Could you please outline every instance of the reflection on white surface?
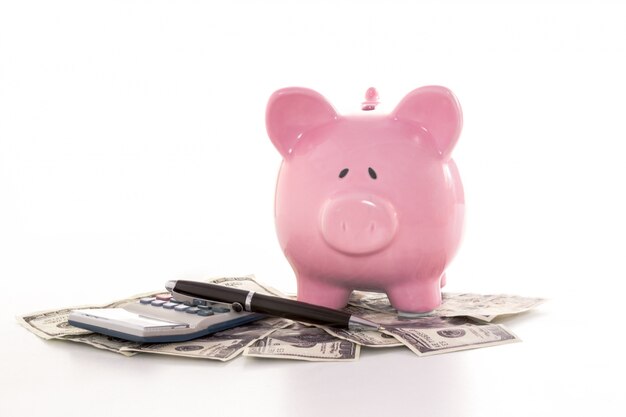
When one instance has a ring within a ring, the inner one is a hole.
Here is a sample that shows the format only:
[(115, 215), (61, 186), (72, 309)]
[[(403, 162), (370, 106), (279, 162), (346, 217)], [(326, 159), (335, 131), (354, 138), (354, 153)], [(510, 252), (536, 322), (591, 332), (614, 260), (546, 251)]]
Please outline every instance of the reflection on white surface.
[(612, 319), (576, 314), (581, 298), (552, 299), (536, 310), (500, 322), (525, 340), (521, 343), (420, 358), (404, 348), (363, 349), (359, 361), (344, 363), (316, 363), (239, 357), (228, 363), (142, 354), (130, 358), (69, 342), (43, 341), (16, 324), (4, 313), (2, 324), (6, 342), (2, 344), (6, 382), (0, 409), (3, 415), (42, 415), (69, 400), (70, 408), (64, 407), (66, 416), (83, 416), (86, 408), (92, 416), (109, 416), (113, 413), (140, 413), (149, 404), (159, 404), (160, 409), (173, 412), (181, 407), (176, 397), (211, 404), (211, 410), (225, 417), (246, 414), (279, 416), (362, 415), (494, 416), (526, 416), (540, 411), (548, 416), (563, 413), (570, 415), (596, 410), (608, 416), (622, 400), (620, 384), (602, 383), (607, 376), (623, 368), (621, 349)]
[[(285, 401), (287, 407), (293, 412), (299, 409), (298, 416), (317, 416), (326, 414), (339, 415), (410, 415), (451, 416), (466, 415), (467, 394), (470, 392), (464, 387), (468, 382), (467, 367), (463, 357), (433, 358), (418, 358), (402, 348), (393, 348), (397, 352), (364, 352), (359, 363), (354, 366), (345, 366), (329, 369), (314, 365), (308, 370), (292, 368), (286, 372)], [(453, 392), (455, 397), (452, 402), (450, 397)]]

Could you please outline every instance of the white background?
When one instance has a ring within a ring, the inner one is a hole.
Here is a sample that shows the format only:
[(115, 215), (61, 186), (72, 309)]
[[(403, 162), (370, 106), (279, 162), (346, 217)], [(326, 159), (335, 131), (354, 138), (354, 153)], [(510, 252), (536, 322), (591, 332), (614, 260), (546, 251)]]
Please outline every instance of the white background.
[[(0, 281), (4, 290), (0, 310), (0, 414), (4, 416), (63, 415), (101, 416), (183, 412), (216, 415), (416, 415), (433, 416), (618, 415), (624, 407), (623, 310), (625, 272), (624, 131), (626, 84), (626, 8), (618, 2), (471, 2), (328, 1), (304, 2), (110, 1), (2, 1), (0, 7)], [(84, 346), (40, 340), (16, 324), (15, 315), (50, 308), (103, 302), (162, 287), (165, 280), (254, 273), (262, 281), (288, 292), (296, 290), (293, 275), (278, 246), (273, 223), (273, 190), (281, 159), (265, 134), (264, 107), (274, 89), (296, 85), (317, 89), (342, 113), (357, 112), (367, 87), (376, 86), (383, 102), (379, 111), (389, 111), (410, 89), (429, 84), (445, 85), (455, 92), (464, 110), (464, 129), (454, 154), (466, 189), (467, 223), (463, 245), (448, 274), (448, 291), (501, 292), (550, 298), (545, 306), (504, 323), (523, 339), (522, 343), (420, 359), (405, 349), (363, 350), (360, 361), (345, 364), (266, 361), (241, 358), (226, 364), (149, 355), (128, 358)]]

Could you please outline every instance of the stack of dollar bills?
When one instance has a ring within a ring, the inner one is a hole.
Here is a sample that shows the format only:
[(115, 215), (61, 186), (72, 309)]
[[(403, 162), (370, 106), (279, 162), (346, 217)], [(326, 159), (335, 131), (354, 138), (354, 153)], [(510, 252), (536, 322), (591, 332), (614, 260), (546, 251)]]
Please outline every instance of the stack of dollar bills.
[[(399, 318), (385, 294), (354, 291), (346, 311), (383, 325), (384, 331), (366, 331), (358, 332), (321, 326), (314, 326), (281, 318), (269, 318), (189, 341), (170, 343), (137, 343), (95, 333), (69, 325), (68, 316), (71, 310), (78, 308), (112, 308), (147, 296), (164, 293), (160, 290), (141, 294), (104, 305), (81, 306), (37, 312), (17, 317), (19, 323), (33, 333), (46, 340), (54, 339), (81, 343), (127, 356), (132, 356), (141, 352), (227, 361), (242, 355), (250, 357), (291, 359), (311, 361), (353, 361), (359, 358), (361, 348), (408, 348), (418, 356), (427, 356), (516, 342), (521, 340), (502, 324), (492, 322), (497, 317), (513, 315), (532, 309), (546, 300), (539, 298), (530, 298), (511, 295), (485, 295), (465, 293), (443, 293), (441, 306), (424, 317), (412, 319)], [(279, 291), (259, 282), (253, 276), (210, 278), (207, 282), (283, 297), (288, 297)]]

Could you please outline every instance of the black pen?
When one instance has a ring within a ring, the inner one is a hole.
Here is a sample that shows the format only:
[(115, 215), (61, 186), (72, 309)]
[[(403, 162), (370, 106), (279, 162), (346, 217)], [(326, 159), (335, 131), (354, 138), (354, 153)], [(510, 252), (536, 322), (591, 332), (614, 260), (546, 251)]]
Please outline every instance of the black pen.
[(165, 287), (177, 301), (189, 302), (193, 304), (202, 304), (205, 300), (231, 304), (233, 309), (238, 312), (245, 311), (270, 315), (311, 323), (354, 330), (378, 330), (382, 327), (375, 323), (349, 313), (316, 305), (239, 289), (218, 285), (186, 280), (167, 281)]

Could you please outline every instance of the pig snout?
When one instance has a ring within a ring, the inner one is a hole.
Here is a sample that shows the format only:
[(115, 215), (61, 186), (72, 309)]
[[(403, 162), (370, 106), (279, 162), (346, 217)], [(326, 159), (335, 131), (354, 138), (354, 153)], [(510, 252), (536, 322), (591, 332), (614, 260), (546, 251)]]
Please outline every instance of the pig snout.
[(348, 254), (355, 255), (368, 254), (382, 250), (390, 243), (396, 234), (397, 228), (397, 214), (393, 205), (384, 199), (369, 195), (348, 195), (328, 199), (322, 207), (320, 222), (321, 232), (325, 241), (336, 250)]

